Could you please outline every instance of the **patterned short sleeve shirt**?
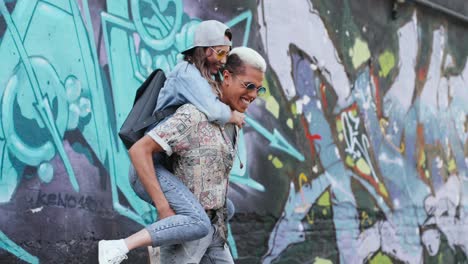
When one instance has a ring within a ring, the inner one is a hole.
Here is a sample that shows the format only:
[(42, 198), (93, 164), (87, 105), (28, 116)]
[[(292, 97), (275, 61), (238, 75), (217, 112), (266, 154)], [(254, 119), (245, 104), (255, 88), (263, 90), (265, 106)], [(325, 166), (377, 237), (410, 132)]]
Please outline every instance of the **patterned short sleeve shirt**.
[(167, 155), (174, 155), (174, 174), (181, 179), (184, 184), (192, 191), (205, 209), (219, 209), (224, 206), (227, 192), (229, 173), (232, 167), (234, 154), (234, 149), (229, 138), (222, 127), (214, 123), (210, 123), (205, 115), (194, 106), (189, 103), (180, 107), (173, 116), (169, 118), (164, 122), (151, 130), (148, 134), (166, 151)]

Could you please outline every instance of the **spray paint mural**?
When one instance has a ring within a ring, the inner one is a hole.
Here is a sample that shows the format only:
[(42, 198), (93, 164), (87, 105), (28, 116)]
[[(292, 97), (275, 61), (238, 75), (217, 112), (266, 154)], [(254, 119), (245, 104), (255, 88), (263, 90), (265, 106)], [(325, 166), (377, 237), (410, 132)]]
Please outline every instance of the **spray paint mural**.
[[(245, 167), (233, 166), (230, 195), (236, 206), (236, 215), (231, 223), (230, 246), (237, 263), (451, 263), (467, 261), (468, 245), (465, 212), (467, 199), (468, 133), (467, 48), (460, 44), (467, 41), (466, 26), (428, 9), (413, 5), (401, 6), (396, 17), (392, 17), (392, 1), (242, 1), (225, 2), (217, 1), (86, 0), (0, 1), (0, 117), (0, 262), (52, 263), (79, 258), (84, 263), (96, 262), (98, 239), (127, 235), (157, 218), (154, 210), (135, 196), (126, 177), (130, 160), (116, 133), (130, 109), (135, 89), (155, 67), (167, 72), (175, 65), (195, 26), (203, 19), (217, 19), (228, 24), (234, 32), (234, 45), (249, 45), (264, 54), (269, 66), (265, 82), (268, 91), (248, 112), (247, 125), (241, 136), (239, 156)], [(144, 254), (135, 258), (146, 262)]]

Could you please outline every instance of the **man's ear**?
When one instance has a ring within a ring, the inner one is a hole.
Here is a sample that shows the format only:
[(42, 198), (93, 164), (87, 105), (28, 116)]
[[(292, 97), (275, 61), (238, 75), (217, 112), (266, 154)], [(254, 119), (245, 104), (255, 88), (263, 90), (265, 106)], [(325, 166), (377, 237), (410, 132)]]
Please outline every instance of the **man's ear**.
[(227, 70), (223, 70), (222, 74), (223, 80), (224, 81), (226, 81), (228, 78), (229, 82), (231, 78), (230, 74), (232, 74)]

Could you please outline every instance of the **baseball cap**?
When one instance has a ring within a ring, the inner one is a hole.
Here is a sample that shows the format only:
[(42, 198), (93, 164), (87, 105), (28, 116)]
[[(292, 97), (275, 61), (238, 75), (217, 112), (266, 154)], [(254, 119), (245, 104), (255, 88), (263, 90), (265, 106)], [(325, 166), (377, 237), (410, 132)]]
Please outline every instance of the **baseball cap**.
[(231, 43), (232, 35), (228, 34), (229, 41), (225, 38), (225, 34), (227, 30), (231, 30), (226, 25), (218, 21), (214, 20), (206, 20), (208, 21), (203, 21), (196, 27), (193, 38), (192, 44), (186, 49), (180, 53), (185, 53), (190, 50), (196, 47), (207, 47), (225, 45), (232, 46), (232, 41)]

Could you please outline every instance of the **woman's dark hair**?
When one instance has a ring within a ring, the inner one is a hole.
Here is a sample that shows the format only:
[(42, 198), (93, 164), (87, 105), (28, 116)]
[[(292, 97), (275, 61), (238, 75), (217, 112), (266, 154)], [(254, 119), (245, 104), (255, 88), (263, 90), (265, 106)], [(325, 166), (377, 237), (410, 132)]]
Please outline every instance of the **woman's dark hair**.
[[(184, 53), (184, 60), (194, 65), (200, 72), (203, 78), (205, 78), (213, 89), (217, 92), (219, 90), (218, 85), (218, 80), (214, 79), (213, 80), (212, 76), (207, 58), (205, 54), (206, 47), (196, 47)], [(215, 75), (215, 78), (219, 78), (220, 77)]]
[(230, 28), (226, 29), (225, 34), (225, 36), (227, 36), (231, 42), (232, 40), (232, 34), (230, 29), (228, 29)]

